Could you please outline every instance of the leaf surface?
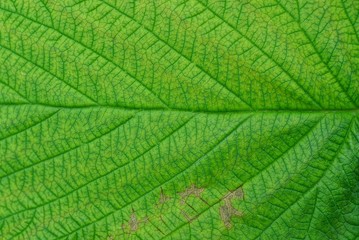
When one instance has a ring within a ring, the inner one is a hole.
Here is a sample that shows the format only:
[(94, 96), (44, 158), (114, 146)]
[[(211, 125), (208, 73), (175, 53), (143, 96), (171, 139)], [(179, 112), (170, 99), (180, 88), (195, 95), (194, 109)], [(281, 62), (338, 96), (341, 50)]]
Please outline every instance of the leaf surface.
[(305, 239), (355, 239), (359, 234), (359, 60), (359, 2), (355, 0), (314, 1), (254, 0), (158, 0), (154, 1), (78, 0), (1, 0), (0, 8), (0, 239)]

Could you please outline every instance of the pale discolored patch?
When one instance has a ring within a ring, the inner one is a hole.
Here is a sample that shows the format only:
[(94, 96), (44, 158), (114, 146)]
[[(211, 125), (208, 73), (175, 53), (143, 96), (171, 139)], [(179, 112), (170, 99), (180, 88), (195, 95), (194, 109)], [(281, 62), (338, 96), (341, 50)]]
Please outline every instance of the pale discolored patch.
[(244, 194), (243, 189), (244, 188), (240, 187), (238, 188), (232, 192), (231, 192), (225, 196), (225, 199), (229, 199), (230, 200), (234, 198), (238, 199), (239, 200), (243, 200), (244, 198)]
[(234, 199), (243, 200), (244, 198), (244, 193), (242, 187), (240, 187), (234, 191), (229, 193), (223, 198), (224, 203), (225, 204), (219, 208), (221, 218), (226, 228), (231, 228), (232, 226), (231, 218), (234, 217), (239, 217), (243, 216), (243, 213), (234, 208), (232, 204), (232, 200)]
[(138, 230), (141, 223), (145, 223), (149, 220), (148, 219), (146, 216), (144, 219), (140, 220), (138, 220), (138, 218), (133, 209), (127, 224), (122, 224), (122, 228), (124, 232), (129, 234), (132, 233), (136, 232)]
[(181, 202), (180, 202), (182, 205), (186, 203), (187, 199), (191, 196), (198, 198), (202, 200), (201, 196), (202, 192), (203, 194), (204, 188), (197, 188), (193, 183), (190, 188), (186, 189), (185, 191), (180, 193), (181, 198)]

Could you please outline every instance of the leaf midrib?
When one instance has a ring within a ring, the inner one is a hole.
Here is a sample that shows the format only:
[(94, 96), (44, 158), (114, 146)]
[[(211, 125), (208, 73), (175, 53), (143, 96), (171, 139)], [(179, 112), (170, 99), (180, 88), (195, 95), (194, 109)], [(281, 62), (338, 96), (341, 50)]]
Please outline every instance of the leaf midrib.
[(219, 114), (230, 113), (350, 113), (359, 114), (359, 108), (337, 109), (264, 109), (264, 108), (249, 110), (242, 109), (236, 110), (229, 110), (221, 109), (217, 110), (195, 109), (176, 108), (144, 107), (135, 107), (115, 105), (83, 105), (73, 106), (55, 105), (39, 103), (0, 103), (0, 107), (22, 107), (26, 106), (33, 107), (41, 107), (45, 108), (61, 110), (61, 109), (68, 110), (72, 110), (101, 109), (115, 109), (127, 111), (131, 111), (152, 112), (156, 111), (165, 112), (172, 112), (195, 113)]

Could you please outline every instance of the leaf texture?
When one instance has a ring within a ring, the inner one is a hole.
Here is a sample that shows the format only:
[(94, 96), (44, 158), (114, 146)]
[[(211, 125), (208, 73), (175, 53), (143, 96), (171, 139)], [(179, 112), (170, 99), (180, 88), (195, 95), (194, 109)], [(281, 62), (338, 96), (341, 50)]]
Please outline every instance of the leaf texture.
[(357, 239), (359, 232), (359, 2), (355, 0), (314, 1), (254, 0), (137, 0), (1, 0), (0, 8), (0, 239), (306, 239)]

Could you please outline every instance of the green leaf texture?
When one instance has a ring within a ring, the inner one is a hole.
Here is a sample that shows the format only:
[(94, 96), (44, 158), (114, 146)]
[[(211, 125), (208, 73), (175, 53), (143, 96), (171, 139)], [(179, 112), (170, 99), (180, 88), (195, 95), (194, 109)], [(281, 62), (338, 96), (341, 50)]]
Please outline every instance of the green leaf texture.
[(351, 0), (103, 0), (0, 0), (0, 239), (227, 239), (358, 239), (359, 231), (359, 0)]

